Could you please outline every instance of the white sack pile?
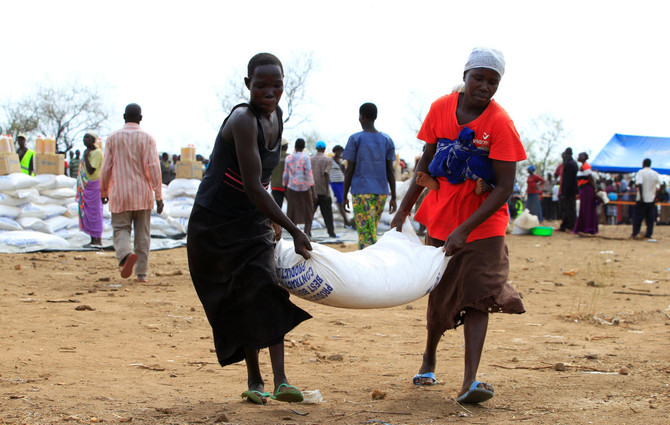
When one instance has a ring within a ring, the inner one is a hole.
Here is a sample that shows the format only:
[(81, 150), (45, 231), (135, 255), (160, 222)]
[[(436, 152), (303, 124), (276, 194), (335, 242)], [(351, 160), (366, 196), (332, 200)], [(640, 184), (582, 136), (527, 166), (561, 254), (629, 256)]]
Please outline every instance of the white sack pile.
[[(90, 237), (79, 230), (78, 207), (75, 199), (76, 191), (76, 179), (63, 175), (52, 175), (48, 174), (32, 176), (21, 173), (0, 176), (0, 252), (14, 252), (59, 249), (78, 249), (90, 241)], [(193, 200), (199, 184), (199, 180), (176, 179), (168, 186), (162, 186), (165, 199), (165, 209), (162, 215), (156, 214), (155, 207), (151, 219), (151, 238), (180, 238), (184, 236)], [(107, 203), (103, 208), (103, 241), (112, 239), (111, 215)]]

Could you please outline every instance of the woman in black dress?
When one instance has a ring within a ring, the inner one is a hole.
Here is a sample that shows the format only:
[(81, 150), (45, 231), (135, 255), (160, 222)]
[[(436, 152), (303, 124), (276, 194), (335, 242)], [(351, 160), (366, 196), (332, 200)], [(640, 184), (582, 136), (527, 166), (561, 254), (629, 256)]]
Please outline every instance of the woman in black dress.
[(283, 69), (280, 60), (268, 53), (259, 53), (250, 60), (245, 84), (250, 91), (250, 103), (237, 105), (223, 123), (216, 139), (210, 163), (197, 194), (188, 227), (187, 250), (191, 277), (212, 328), (218, 361), (222, 367), (245, 359), (248, 375), (248, 390), (241, 395), (258, 404), (266, 403), (269, 393), (265, 392), (257, 355), (261, 348), (269, 347), (274, 379), (274, 399), (290, 402), (302, 401), (302, 393), (288, 382), (284, 368), (284, 335), (311, 316), (289, 301), (289, 294), (277, 284), (274, 260), (274, 243), (280, 238), (282, 226), (292, 235), (297, 253), (308, 259), (311, 248), (309, 238), (284, 215), (267, 190), (273, 169), (279, 161), (282, 135), (282, 114), (278, 104), (283, 92)]

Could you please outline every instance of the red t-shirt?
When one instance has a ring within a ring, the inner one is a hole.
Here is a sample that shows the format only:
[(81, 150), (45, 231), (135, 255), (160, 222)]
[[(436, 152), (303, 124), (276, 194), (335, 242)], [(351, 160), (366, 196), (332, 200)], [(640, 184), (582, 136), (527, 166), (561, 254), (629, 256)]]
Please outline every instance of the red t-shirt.
[(581, 186), (586, 184), (590, 182), (590, 177), (592, 174), (592, 167), (586, 162), (584, 162), (580, 168), (577, 174), (578, 182), (578, 186)]
[(530, 175), (527, 179), (527, 188), (526, 193), (529, 194), (537, 194), (541, 193), (541, 191), (540, 184), (544, 184), (544, 179), (543, 179), (536, 174), (532, 174), (534, 175)]
[[(456, 111), (459, 93), (452, 93), (438, 99), (432, 104), (419, 132), (417, 138), (431, 144), (437, 143), (437, 139), (444, 138), (455, 140), (465, 125), (475, 132), (474, 144), (480, 149), (488, 151), (489, 159), (514, 162), (526, 159), (526, 154), (515, 126), (506, 111), (492, 99), (483, 113), (476, 119), (464, 125), (458, 125)], [(436, 191), (430, 191), (422, 203), (415, 216), (416, 220), (425, 225), (431, 237), (445, 241), (449, 234), (473, 214), (489, 194), (475, 195), (476, 180), (466, 179), (464, 183), (452, 184), (444, 177), (438, 177), (440, 188)], [(488, 219), (470, 233), (467, 242), (495, 236), (504, 236), (509, 220), (507, 205), (505, 204)]]

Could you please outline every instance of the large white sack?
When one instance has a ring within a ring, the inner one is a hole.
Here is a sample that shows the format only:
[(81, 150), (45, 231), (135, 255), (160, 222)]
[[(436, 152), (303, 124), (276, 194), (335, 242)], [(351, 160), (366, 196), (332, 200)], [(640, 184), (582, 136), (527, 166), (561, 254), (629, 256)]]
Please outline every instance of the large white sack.
[(6, 191), (22, 189), (31, 187), (35, 186), (37, 182), (34, 177), (27, 174), (21, 173), (14, 173), (7, 175), (0, 175), (0, 191)]
[(200, 184), (200, 180), (196, 179), (175, 179), (170, 182), (165, 192), (166, 199), (182, 196), (187, 195), (185, 196), (195, 197), (197, 191)]
[(0, 205), (18, 206), (19, 205), (25, 203), (25, 201), (18, 198), (16, 198), (4, 193), (0, 193)]
[(64, 175), (56, 175), (55, 178), (55, 187), (60, 188), (70, 188), (75, 189), (77, 184), (77, 179), (75, 178)]
[(17, 231), (22, 230), (22, 226), (13, 218), (0, 216), (0, 230)]
[(524, 209), (524, 210), (514, 221), (514, 226), (522, 229), (529, 230), (535, 227), (539, 226), (539, 218), (536, 216), (530, 213), (528, 209)]
[(19, 207), (20, 211), (18, 217), (31, 217), (42, 218), (40, 219), (46, 218), (47, 214), (47, 210), (36, 204), (27, 203)]
[(61, 198), (74, 199), (77, 191), (73, 188), (67, 187), (60, 187), (58, 188), (44, 190), (40, 192), (41, 195), (50, 197), (55, 198)]
[(43, 205), (45, 204), (60, 205), (66, 205), (70, 203), (75, 202), (76, 203), (73, 198), (58, 198), (41, 195), (40, 195), (36, 201), (33, 201), (37, 204)]
[(4, 244), (10, 246), (18, 248), (54, 249), (67, 249), (72, 247), (65, 239), (57, 236), (39, 232), (29, 231), (10, 231), (6, 232), (0, 233), (0, 244)]
[(17, 198), (21, 200), (21, 203), (33, 202), (37, 202), (40, 196), (40, 194), (38, 190), (34, 188), (23, 188), (21, 189), (4, 191), (4, 193), (14, 198)]
[(90, 241), (90, 236), (83, 232), (78, 228), (68, 228), (62, 229), (56, 232), (55, 235), (67, 240), (74, 246), (80, 246), (85, 244)]
[(48, 227), (50, 233), (55, 233), (60, 230), (68, 228), (78, 227), (78, 217), (69, 218), (64, 216), (57, 216), (44, 220), (44, 221)]
[(150, 234), (151, 238), (166, 238), (167, 236), (161, 229), (153, 228), (150, 229)]
[(153, 215), (150, 218), (150, 223), (151, 229), (161, 229), (161, 230), (167, 227), (170, 227), (170, 225), (166, 219), (162, 217)]
[(49, 227), (47, 225), (42, 219), (35, 217), (21, 217), (16, 220), (25, 230), (32, 230), (46, 233), (50, 233)]
[(389, 227), (394, 215), (392, 215), (387, 211), (389, 210), (384, 210), (386, 211), (383, 211), (379, 221), (379, 223), (382, 223), (389, 224)]
[(171, 223), (172, 227), (178, 228), (179, 230), (180, 226), (185, 232), (188, 228), (188, 223), (189, 217), (179, 217), (171, 218), (173, 217), (168, 217), (168, 221)]
[(160, 229), (167, 237), (171, 237), (182, 236), (185, 232), (178, 229), (179, 228), (171, 227), (165, 227), (167, 228)]
[(190, 217), (191, 211), (194, 206), (187, 204), (183, 204), (179, 205), (171, 206), (167, 212), (167, 216), (177, 218), (186, 218)]
[(409, 179), (403, 182), (396, 182), (396, 198), (399, 206), (400, 201), (401, 201), (407, 192), (411, 184), (412, 180), (413, 179)]
[(61, 216), (65, 218), (70, 221), (69, 222), (66, 227), (66, 229), (79, 229), (80, 227), (79, 217), (69, 217), (65, 215)]
[(179, 233), (185, 233), (188, 223), (188, 218), (175, 218), (167, 216), (167, 221), (172, 229), (174, 229)]
[(37, 183), (34, 187), (40, 191), (47, 189), (55, 188), (56, 182), (56, 175), (50, 174), (39, 174), (34, 177)]
[(16, 207), (17, 206), (6, 205), (0, 204), (0, 217), (8, 217), (14, 219), (19, 215), (21, 211), (20, 208)]
[(66, 211), (62, 214), (68, 217), (78, 217), (79, 211), (77, 202), (71, 202), (65, 205)]
[(397, 306), (419, 299), (431, 291), (439, 282), (449, 261), (440, 248), (423, 245), (416, 235), (408, 218), (404, 224), (402, 233), (394, 230), (387, 232), (373, 245), (359, 251), (343, 253), (327, 246), (312, 242), (311, 258), (307, 260), (295, 253), (292, 241), (282, 239), (276, 244), (275, 257), (279, 284), (292, 294), (307, 300), (335, 307), (352, 308), (379, 308)]
[(194, 203), (194, 198), (189, 196), (178, 196), (176, 197), (167, 199), (165, 202), (165, 207), (169, 206), (180, 205), (184, 204), (193, 205)]
[(35, 204), (45, 210), (46, 214), (45, 218), (49, 218), (60, 215), (64, 215), (68, 212), (68, 208), (62, 205), (54, 204)]

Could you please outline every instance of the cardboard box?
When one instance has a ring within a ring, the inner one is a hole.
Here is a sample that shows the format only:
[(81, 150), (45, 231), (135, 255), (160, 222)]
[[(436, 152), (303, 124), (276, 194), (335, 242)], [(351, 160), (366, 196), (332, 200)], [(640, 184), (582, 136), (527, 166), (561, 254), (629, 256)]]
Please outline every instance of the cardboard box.
[(20, 162), (19, 161), (18, 154), (14, 153), (0, 153), (0, 175), (4, 175), (21, 172)]
[(191, 179), (197, 179), (201, 180), (203, 176), (203, 167), (202, 162), (198, 161), (178, 161), (175, 167), (176, 178)]
[(36, 140), (36, 146), (35, 150), (36, 154), (55, 154), (56, 144), (55, 140), (51, 138), (39, 138), (39, 136)]
[(35, 171), (36, 175), (47, 174), (61, 175), (64, 174), (64, 154), (35, 154)]
[(0, 154), (7, 153), (15, 153), (13, 141), (12, 137), (8, 135), (4, 135), (0, 136)]
[(181, 161), (188, 162), (192, 162), (196, 161), (196, 154), (195, 147), (189, 146), (190, 147), (181, 148)]

